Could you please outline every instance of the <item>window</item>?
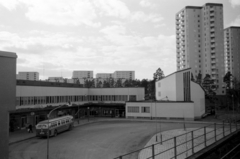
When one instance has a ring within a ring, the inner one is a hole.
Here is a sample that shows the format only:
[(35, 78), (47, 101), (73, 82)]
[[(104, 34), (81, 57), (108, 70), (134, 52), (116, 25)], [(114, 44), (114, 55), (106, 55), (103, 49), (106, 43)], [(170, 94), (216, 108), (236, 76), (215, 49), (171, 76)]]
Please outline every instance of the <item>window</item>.
[(141, 107), (141, 112), (144, 113), (150, 113), (150, 107)]
[(160, 98), (161, 96), (161, 92), (159, 90), (158, 95)]
[(159, 81), (158, 86), (159, 87), (161, 87), (161, 83)]
[(137, 106), (129, 106), (128, 108), (128, 112), (135, 113), (139, 113), (139, 107)]

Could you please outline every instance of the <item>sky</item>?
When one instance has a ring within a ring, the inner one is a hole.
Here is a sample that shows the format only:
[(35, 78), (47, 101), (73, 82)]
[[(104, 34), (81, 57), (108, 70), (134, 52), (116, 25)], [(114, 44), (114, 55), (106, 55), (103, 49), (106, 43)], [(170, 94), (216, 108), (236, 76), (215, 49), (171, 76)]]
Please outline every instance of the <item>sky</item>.
[(224, 8), (224, 28), (231, 26), (240, 26), (240, 0), (0, 0), (0, 50), (13, 52), (17, 53), (17, 72), (39, 72), (41, 80), (50, 77), (58, 77), (71, 78), (73, 70), (89, 70), (94, 71), (94, 78), (97, 73), (112, 73), (116, 71), (126, 70), (135, 71), (135, 79), (153, 79), (153, 73), (160, 67), (166, 76), (176, 71), (176, 50), (175, 27), (175, 14), (186, 6), (202, 6), (206, 3), (222, 3)]

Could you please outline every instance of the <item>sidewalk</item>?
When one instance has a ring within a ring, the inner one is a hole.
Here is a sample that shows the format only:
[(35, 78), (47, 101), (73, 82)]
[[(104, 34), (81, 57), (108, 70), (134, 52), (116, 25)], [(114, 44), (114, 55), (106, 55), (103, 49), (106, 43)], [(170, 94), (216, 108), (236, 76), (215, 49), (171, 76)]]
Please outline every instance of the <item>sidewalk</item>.
[[(74, 123), (74, 127), (75, 127), (91, 123), (102, 121), (140, 121), (151, 122), (160, 121), (158, 120), (140, 119), (135, 119), (117, 118), (89, 118), (89, 121), (88, 118), (83, 118), (85, 119), (80, 119), (78, 124), (78, 119), (76, 119)], [(10, 145), (15, 143), (19, 142), (36, 137), (35, 131), (35, 127), (33, 130), (33, 133), (28, 133), (26, 129), (20, 130), (18, 130), (14, 132), (10, 132), (9, 135), (9, 143)], [(188, 123), (210, 123), (208, 122), (212, 123), (216, 122), (217, 123), (221, 123), (222, 121), (218, 119), (216, 119), (212, 116), (209, 116), (205, 118), (197, 121), (192, 121), (174, 120), (161, 120), (161, 122), (172, 123), (179, 123), (183, 122)]]

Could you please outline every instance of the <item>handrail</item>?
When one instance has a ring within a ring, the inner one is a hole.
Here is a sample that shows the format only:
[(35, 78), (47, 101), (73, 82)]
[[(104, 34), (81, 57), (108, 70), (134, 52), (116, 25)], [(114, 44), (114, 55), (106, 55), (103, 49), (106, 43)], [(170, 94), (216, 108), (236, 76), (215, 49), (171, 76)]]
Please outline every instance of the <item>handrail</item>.
[(238, 147), (240, 146), (240, 144), (239, 144), (236, 146), (230, 151), (221, 158), (222, 159), (224, 159), (226, 157)]
[[(229, 123), (225, 123), (223, 122), (222, 124), (216, 123), (205, 126), (185, 133), (156, 143), (146, 147), (137, 150), (120, 156), (113, 159), (123, 159), (124, 156), (128, 156), (146, 149), (152, 149), (152, 155), (151, 152), (147, 151), (147, 155), (145, 159), (152, 158), (153, 158), (162, 154), (168, 151), (174, 151), (174, 157), (169, 157), (171, 158), (175, 158), (180, 155), (189, 151), (190, 151), (191, 154), (197, 153), (193, 150), (197, 147), (201, 145), (204, 147), (206, 147), (210, 145), (219, 140), (219, 136), (221, 135), (220, 139), (221, 138), (223, 138), (240, 129), (239, 124), (235, 123), (236, 124)], [(164, 145), (162, 144), (167, 142), (170, 142), (167, 147), (164, 147), (164, 150), (155, 154), (154, 150), (159, 144)], [(176, 140), (181, 137), (183, 137), (190, 134), (191, 136), (189, 140), (189, 138), (180, 143), (177, 144)], [(176, 151), (178, 147), (183, 145), (186, 144), (186, 150), (185, 148), (183, 152), (178, 152)], [(203, 133), (197, 134), (195, 135), (194, 133), (199, 130), (203, 130)], [(213, 130), (206, 131), (207, 128), (211, 127)], [(213, 137), (209, 136), (209, 134), (213, 134)], [(187, 147), (188, 144), (190, 144), (190, 147)], [(200, 139), (196, 141), (199, 137)], [(215, 126), (218, 125), (220, 126)]]

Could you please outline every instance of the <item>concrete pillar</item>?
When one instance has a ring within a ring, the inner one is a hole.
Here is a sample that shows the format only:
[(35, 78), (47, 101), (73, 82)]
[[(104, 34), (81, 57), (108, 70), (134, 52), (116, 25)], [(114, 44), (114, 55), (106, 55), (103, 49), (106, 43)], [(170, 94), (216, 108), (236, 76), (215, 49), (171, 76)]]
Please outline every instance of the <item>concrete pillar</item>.
[(8, 155), (9, 137), (9, 111), (14, 110), (15, 110), (16, 92), (16, 61), (17, 55), (14, 53), (7, 52), (3, 51), (0, 51), (0, 142), (0, 150), (1, 158), (4, 159), (8, 159)]

